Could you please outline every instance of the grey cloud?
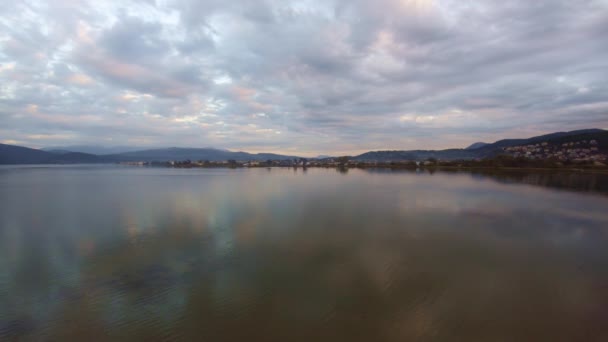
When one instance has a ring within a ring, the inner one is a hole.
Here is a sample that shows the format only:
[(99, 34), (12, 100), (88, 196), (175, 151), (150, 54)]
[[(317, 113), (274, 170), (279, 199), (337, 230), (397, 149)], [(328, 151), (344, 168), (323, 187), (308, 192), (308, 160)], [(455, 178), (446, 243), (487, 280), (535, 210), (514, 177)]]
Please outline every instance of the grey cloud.
[(506, 1), (402, 0), (264, 1), (172, 0), (119, 5), (33, 2), (0, 11), (0, 122), (8, 139), (34, 145), (55, 145), (63, 135), (67, 144), (110, 140), (115, 144), (214, 146), (246, 150), (250, 147), (308, 153), (349, 153), (375, 148), (434, 148), (465, 144), (467, 140), (489, 140), (538, 132), (593, 127), (608, 128), (607, 70), (608, 47), (600, 42), (606, 39), (608, 5), (603, 0), (571, 1)]
[(152, 62), (161, 59), (171, 52), (169, 44), (160, 38), (163, 28), (161, 24), (157, 22), (146, 22), (141, 19), (129, 16), (121, 16), (112, 28), (104, 32), (99, 39), (97, 43), (113, 56), (122, 60), (138, 63)]

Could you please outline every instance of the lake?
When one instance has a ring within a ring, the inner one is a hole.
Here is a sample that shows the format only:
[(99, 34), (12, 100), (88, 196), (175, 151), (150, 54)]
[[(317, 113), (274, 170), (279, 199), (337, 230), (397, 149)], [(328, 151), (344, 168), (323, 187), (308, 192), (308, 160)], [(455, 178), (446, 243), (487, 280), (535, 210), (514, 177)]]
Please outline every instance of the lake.
[(608, 176), (599, 174), (427, 172), (378, 170), (292, 169), (182, 169), (106, 166), (12, 166), (0, 168), (0, 340), (79, 340), (335, 341), (608, 341)]

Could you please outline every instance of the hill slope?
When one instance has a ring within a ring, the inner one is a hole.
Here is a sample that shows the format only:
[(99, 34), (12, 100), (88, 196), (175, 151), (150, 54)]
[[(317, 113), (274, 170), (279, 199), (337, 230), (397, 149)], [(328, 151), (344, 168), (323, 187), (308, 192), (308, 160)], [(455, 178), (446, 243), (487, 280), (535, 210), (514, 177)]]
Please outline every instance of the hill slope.
[(559, 132), (523, 139), (506, 139), (474, 148), (473, 147), (476, 143), (465, 149), (427, 150), (391, 151), (375, 151), (369, 152), (353, 157), (354, 160), (365, 161), (382, 161), (425, 160), (429, 158), (433, 158), (441, 160), (461, 160), (492, 157), (497, 155), (503, 153), (503, 148), (507, 147), (534, 144), (544, 142), (548, 142), (552, 144), (558, 144), (583, 140), (589, 140), (593, 139), (599, 142), (600, 151), (606, 151), (608, 148), (608, 131), (599, 129), (586, 129), (567, 132)]
[(18, 146), (2, 144), (0, 144), (0, 164), (61, 164), (84, 163), (97, 163), (104, 162), (104, 159), (92, 154), (69, 152), (64, 153), (50, 152)]
[(502, 148), (506, 147), (526, 145), (548, 142), (552, 144), (559, 144), (567, 142), (572, 142), (582, 140), (589, 140), (594, 139), (600, 141), (600, 149), (608, 147), (608, 131), (599, 129), (585, 129), (566, 132), (559, 132), (523, 139), (508, 139), (500, 140), (494, 143), (487, 145), (473, 151), (479, 153), (479, 157), (490, 157), (502, 153)]
[(471, 150), (483, 147), (487, 145), (488, 145), (488, 143), (482, 142), (476, 142), (465, 148), (465, 150)]
[(253, 160), (263, 160), (272, 159), (277, 160), (292, 159), (297, 157), (268, 153), (251, 154), (246, 152), (234, 152), (226, 150), (207, 148), (169, 148), (165, 149), (154, 149), (130, 152), (102, 156), (106, 159), (117, 161), (145, 161), (149, 162), (154, 161), (187, 160), (197, 161), (197, 160), (220, 161), (230, 160), (231, 159), (240, 161)]
[[(62, 150), (45, 151), (18, 146), (0, 144), (0, 164), (11, 164), (96, 163), (130, 161), (182, 161), (188, 159), (194, 161), (200, 160), (217, 161), (235, 160), (240, 161), (261, 160), (278, 160), (293, 159), (298, 157), (267, 153), (252, 154), (245, 152), (234, 152), (227, 150), (211, 148), (176, 148), (154, 149), (113, 154), (98, 155), (78, 152), (70, 152)], [(362, 161), (376, 161), (425, 160), (431, 158), (442, 160), (461, 160), (492, 157), (503, 153), (503, 148), (507, 147), (534, 144), (545, 142), (552, 144), (560, 144), (585, 140), (597, 140), (599, 151), (608, 152), (608, 131), (599, 129), (588, 129), (566, 132), (560, 132), (524, 139), (504, 139), (490, 144), (478, 143), (472, 145), (465, 149), (390, 151), (370, 151), (354, 157), (352, 159)]]
[(95, 155), (99, 155), (116, 154), (135, 151), (142, 149), (138, 148), (126, 146), (120, 146), (106, 147), (102, 146), (82, 145), (70, 145), (68, 146), (62, 146), (50, 147), (42, 148), (41, 150), (49, 152), (60, 153), (77, 152)]
[(226, 150), (209, 148), (178, 148), (156, 149), (128, 152), (116, 154), (97, 155), (79, 152), (73, 152), (62, 150), (54, 150), (46, 151), (11, 145), (0, 144), (0, 164), (46, 164), (101, 163), (107, 163), (133, 161), (147, 161), (194, 160), (223, 161), (232, 159), (240, 161), (259, 160), (278, 160), (293, 159), (298, 157), (267, 153), (252, 154), (244, 152), (234, 152)]
[(391, 151), (374, 151), (365, 153), (354, 157), (353, 159), (359, 161), (378, 161), (385, 162), (392, 161), (415, 160), (425, 160), (431, 158), (442, 160), (472, 159), (477, 158), (477, 154), (475, 150), (457, 149), (449, 149), (445, 150), (429, 150)]
[(31, 164), (44, 163), (48, 160), (52, 159), (54, 155), (53, 153), (43, 151), (19, 146), (0, 144), (0, 164)]

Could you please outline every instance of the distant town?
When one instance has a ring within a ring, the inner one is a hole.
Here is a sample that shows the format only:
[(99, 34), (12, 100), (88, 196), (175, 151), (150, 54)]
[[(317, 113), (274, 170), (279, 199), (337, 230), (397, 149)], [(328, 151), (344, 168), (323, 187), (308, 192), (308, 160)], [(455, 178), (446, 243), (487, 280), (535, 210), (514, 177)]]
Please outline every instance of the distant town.
[(348, 156), (319, 158), (309, 159), (305, 158), (256, 160), (239, 160), (231, 159), (223, 161), (191, 160), (156, 162), (141, 161), (137, 162), (124, 162), (120, 164), (143, 166), (155, 166), (181, 168), (240, 168), (277, 167), (306, 168), (310, 167), (337, 168), (341, 169), (350, 168), (435, 168), (439, 167), (450, 168), (493, 168), (500, 167), (523, 168), (566, 168), (605, 169), (608, 156), (600, 151), (598, 141), (594, 139), (583, 140), (560, 143), (546, 141), (532, 144), (510, 146), (501, 148), (502, 153), (489, 157), (458, 160), (443, 160), (435, 158), (429, 158), (422, 160), (394, 160), (390, 161), (376, 160), (362, 160)]
[(597, 140), (584, 140), (556, 145), (546, 142), (517, 146), (503, 147), (503, 153), (493, 157), (467, 160), (440, 160), (433, 158), (421, 160), (379, 161), (357, 160), (347, 156), (332, 158), (310, 159), (304, 158), (258, 161), (240, 161), (236, 160), (216, 161), (202, 160), (194, 161), (190, 160), (159, 162), (121, 162), (125, 165), (170, 167), (179, 168), (241, 168), (274, 167), (306, 168), (310, 167), (333, 168), (413, 168), (453, 167), (462, 168), (487, 167), (543, 168), (568, 168), (602, 169), (606, 168), (607, 155), (599, 152)]
[(35, 164), (118, 163), (126, 165), (151, 166), (182, 168), (211, 168), (216, 167), (239, 168), (270, 167), (289, 167), (304, 168), (313, 167), (336, 168), (438, 168), (551, 168), (574, 169), (608, 169), (608, 131), (600, 129), (585, 129), (567, 132), (557, 132), (525, 139), (505, 139), (490, 143), (477, 142), (465, 148), (456, 148), (440, 150), (387, 150), (371, 151), (352, 156), (343, 156), (308, 158), (270, 153), (252, 153), (210, 148), (165, 148), (130, 151), (112, 154), (94, 154), (67, 147), (41, 150), (18, 146), (0, 144), (0, 164)]
[(503, 148), (506, 153), (515, 157), (521, 157), (533, 159), (555, 159), (563, 162), (567, 161), (578, 162), (598, 162), (602, 163), (607, 160), (607, 156), (599, 152), (598, 143), (596, 140), (580, 140), (582, 141), (571, 142), (560, 144), (552, 144), (545, 142), (520, 146), (515, 146)]

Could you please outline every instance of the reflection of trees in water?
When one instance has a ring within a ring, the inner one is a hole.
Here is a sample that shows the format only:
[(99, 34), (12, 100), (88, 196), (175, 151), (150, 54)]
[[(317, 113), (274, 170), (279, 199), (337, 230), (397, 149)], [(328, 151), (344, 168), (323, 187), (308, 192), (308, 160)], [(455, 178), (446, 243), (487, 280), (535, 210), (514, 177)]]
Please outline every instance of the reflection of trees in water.
[(608, 194), (608, 174), (604, 173), (582, 172), (537, 171), (521, 170), (481, 170), (483, 169), (471, 170), (441, 169), (409, 170), (399, 170), (364, 169), (365, 172), (372, 173), (387, 173), (391, 172), (395, 173), (414, 174), (427, 173), (431, 175), (437, 174), (468, 174), (474, 179), (480, 180), (485, 179), (491, 179), (503, 183), (525, 184), (544, 187), (587, 192), (595, 192)]
[(595, 192), (608, 193), (608, 174), (592, 173), (579, 173), (571, 172), (567, 173), (555, 172), (531, 172), (521, 171), (507, 172), (503, 171), (499, 172), (495, 172), (471, 171), (473, 177), (487, 177), (505, 183), (518, 183), (553, 188), (590, 192)]

